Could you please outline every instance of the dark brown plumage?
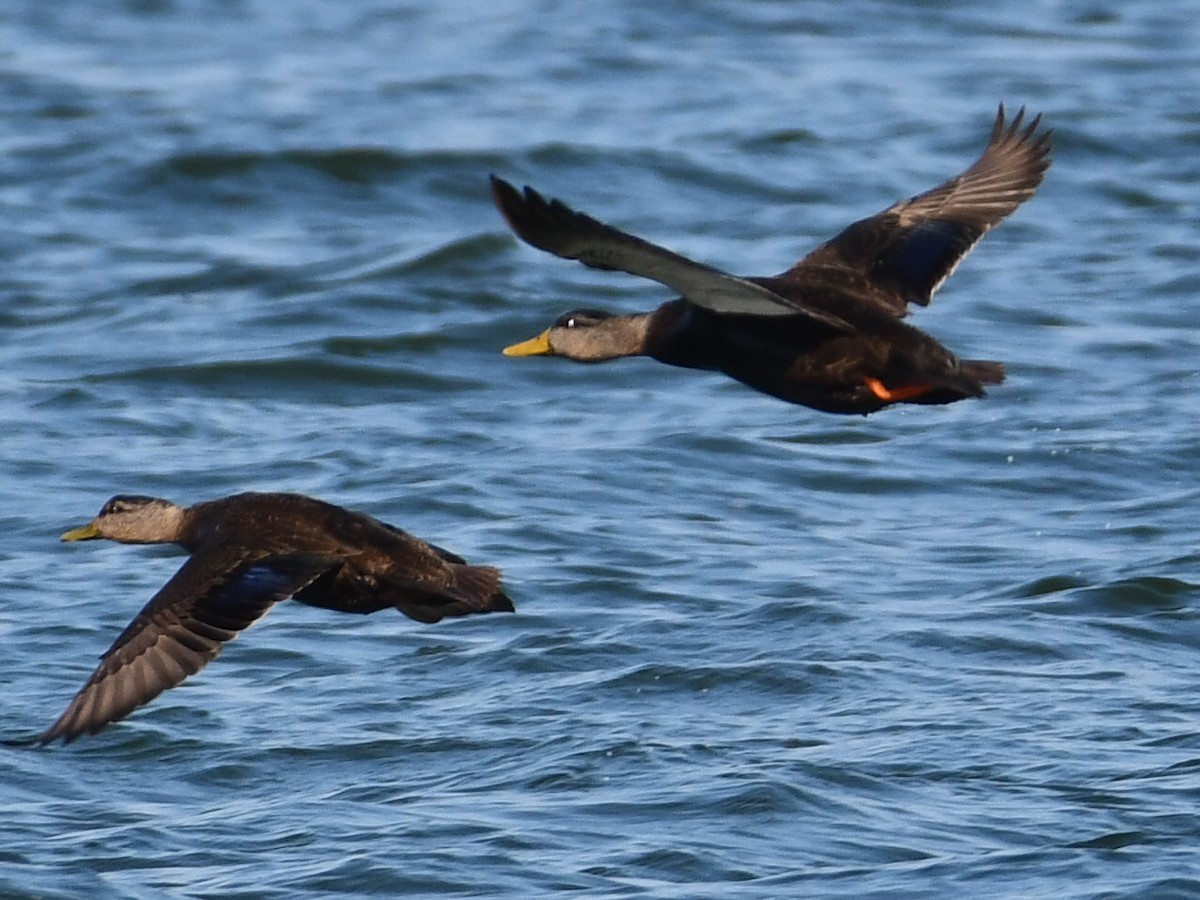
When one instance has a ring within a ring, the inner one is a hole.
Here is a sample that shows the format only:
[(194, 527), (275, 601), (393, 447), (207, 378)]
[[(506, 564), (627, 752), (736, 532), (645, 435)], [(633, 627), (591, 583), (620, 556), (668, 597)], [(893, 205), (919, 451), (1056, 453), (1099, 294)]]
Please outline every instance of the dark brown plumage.
[(112, 498), (91, 523), (62, 535), (68, 541), (106, 538), (125, 543), (176, 543), (190, 551), (190, 558), (125, 628), (58, 721), (36, 739), (40, 744), (97, 732), (197, 672), (218, 655), (223, 645), (281, 601), (291, 598), (314, 607), (365, 614), (392, 607), (421, 622), (432, 623), (444, 617), (513, 610), (511, 600), (500, 590), (500, 574), (495, 568), (470, 566), (460, 557), (376, 519), (301, 495), (278, 493), (244, 493), (184, 508), (154, 497), (120, 496)]
[(493, 175), (493, 200), (514, 231), (530, 245), (595, 268), (618, 270), (659, 281), (683, 295), (649, 313), (619, 316), (595, 310), (578, 310), (565, 314), (540, 336), (504, 349), (507, 356), (559, 355), (587, 363), (640, 354), (677, 366), (719, 371), (772, 396), (829, 412), (867, 414), (894, 403), (940, 404), (985, 394), (983, 385), (1002, 382), (1005, 372), (1001, 363), (959, 359), (932, 337), (902, 321), (910, 303), (924, 305), (983, 235), (1033, 195), (1049, 165), (1050, 131), (1038, 132), (1040, 115), (1025, 125), (1023, 107), (1009, 124), (1001, 105), (987, 147), (978, 160), (956, 178), (851, 225), (779, 276), (740, 278), (696, 262), (607, 225), (526, 187), (523, 192)]

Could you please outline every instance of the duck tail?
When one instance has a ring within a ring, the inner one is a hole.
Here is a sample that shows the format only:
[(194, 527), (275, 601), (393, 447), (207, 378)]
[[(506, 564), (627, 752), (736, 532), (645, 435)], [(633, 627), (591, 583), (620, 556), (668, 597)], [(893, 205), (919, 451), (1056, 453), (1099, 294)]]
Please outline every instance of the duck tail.
[(993, 361), (971, 360), (960, 360), (961, 370), (970, 378), (982, 384), (1000, 384), (1005, 380), (1006, 372), (1003, 364)]
[(496, 612), (511, 612), (515, 609), (511, 600), (502, 590), (500, 584), (501, 573), (498, 569), (488, 566), (477, 566), (462, 564), (451, 564), (455, 581), (452, 591), (468, 605), (460, 614)]

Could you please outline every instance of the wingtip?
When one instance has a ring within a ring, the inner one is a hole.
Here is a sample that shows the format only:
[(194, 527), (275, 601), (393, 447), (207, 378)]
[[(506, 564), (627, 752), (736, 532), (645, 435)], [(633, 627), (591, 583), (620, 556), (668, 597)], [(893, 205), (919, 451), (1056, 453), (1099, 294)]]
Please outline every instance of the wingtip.
[(517, 226), (517, 222), (525, 202), (520, 191), (511, 183), (491, 173), (489, 177), (491, 195), (495, 206), (510, 229), (520, 234), (520, 230)]
[(102, 729), (104, 724), (97, 728), (80, 727), (77, 711), (73, 702), (56, 722), (40, 734), (30, 740), (38, 745), (46, 746), (59, 741), (65, 746), (86, 733), (95, 733)]
[[(1002, 100), (999, 104), (993, 128), (992, 140), (1010, 140), (1019, 134), (1026, 114), (1026, 105), (1021, 105), (1011, 119), (1007, 117), (1007, 112), (1005, 104)], [(1034, 118), (1032, 127), (1036, 128), (1036, 124), (1040, 119), (1040, 113)]]
[(1026, 105), (1021, 105), (1011, 119), (1007, 118), (1006, 107), (1002, 100), (999, 104), (992, 134), (992, 142), (1015, 140), (1019, 142), (1027, 142), (1036, 135), (1038, 136), (1037, 147), (1047, 143), (1053, 129), (1047, 129), (1038, 134), (1043, 122), (1043, 116), (1041, 112), (1035, 114), (1026, 122), (1027, 109)]
[(489, 187), (495, 204), (503, 211), (506, 200), (511, 197), (517, 195), (517, 191), (512, 184), (493, 173), (489, 173)]
[(1011, 120), (1008, 130), (1009, 135), (1017, 133), (1020, 128), (1026, 113), (1026, 105), (1021, 105)]
[(527, 185), (519, 189), (513, 184), (493, 174), (489, 174), (489, 182), (494, 204), (513, 228), (520, 234), (520, 229), (516, 227), (517, 219), (531, 208), (552, 209), (559, 205), (558, 201), (548, 201), (532, 187)]

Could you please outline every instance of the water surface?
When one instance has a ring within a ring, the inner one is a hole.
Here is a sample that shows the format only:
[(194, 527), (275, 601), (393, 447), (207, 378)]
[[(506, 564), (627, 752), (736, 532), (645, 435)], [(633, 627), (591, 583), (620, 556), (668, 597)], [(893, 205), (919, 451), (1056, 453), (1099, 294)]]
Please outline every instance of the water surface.
[[(40, 751), (7, 751), (0, 891), (13, 896), (535, 896), (571, 892), (600, 897), (1195, 896), (1199, 891), (1196, 477), (1200, 30), (1190, 4), (759, 2), (561, 4), (548, 2), (292, 4), (245, 2), (11, 3), (0, 17), (0, 297), (0, 477), (4, 730), (23, 735), (52, 722), (124, 624), (181, 562), (172, 549), (57, 543), (115, 492), (153, 493), (187, 503), (248, 489), (301, 491), (369, 512), (504, 572), (519, 613), (423, 625), (385, 614), (359, 619), (283, 604), (194, 679), (98, 737)], [(1055, 131), (1055, 162), (1039, 195), (984, 241), (916, 322), (964, 355), (1005, 360), (1011, 377), (983, 401), (844, 419), (777, 402), (721, 377), (632, 360), (592, 368), (498, 354), (573, 305), (645, 310), (667, 298), (656, 286), (560, 261), (516, 243), (488, 202), (486, 176), (493, 171), (715, 265), (750, 274), (778, 272), (847, 223), (953, 175), (979, 152), (999, 100), (1041, 111)]]

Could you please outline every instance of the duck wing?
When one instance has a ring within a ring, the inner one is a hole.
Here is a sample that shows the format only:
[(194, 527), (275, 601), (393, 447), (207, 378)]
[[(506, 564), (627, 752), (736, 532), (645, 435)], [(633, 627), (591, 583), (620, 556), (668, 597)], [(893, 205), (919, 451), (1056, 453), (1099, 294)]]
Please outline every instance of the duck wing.
[(61, 737), (66, 743), (85, 733), (96, 733), (199, 671), (220, 652), (223, 645), (267, 612), (274, 603), (289, 598), (332, 567), (329, 560), (303, 555), (247, 559), (245, 548), (226, 547), (195, 553), (144, 607), (101, 658), (100, 664), (60, 718), (36, 740), (45, 744)]
[(494, 202), (514, 232), (530, 245), (563, 258), (577, 260), (592, 268), (621, 271), (653, 280), (671, 288), (692, 303), (718, 313), (766, 316), (803, 316), (840, 331), (852, 331), (851, 326), (839, 317), (784, 297), (753, 281), (726, 273), (629, 234), (572, 209), (560, 201), (546, 198), (527, 185), (522, 191), (492, 174), (491, 186)]
[(779, 277), (793, 282), (824, 281), (841, 269), (843, 280), (865, 280), (863, 292), (898, 316), (905, 316), (909, 302), (927, 306), (933, 295), (980, 239), (1033, 195), (1050, 163), (1051, 130), (1038, 133), (1040, 114), (1024, 125), (1024, 107), (1006, 124), (1004, 104), (1000, 105), (987, 148), (969, 168), (941, 185), (852, 224)]

